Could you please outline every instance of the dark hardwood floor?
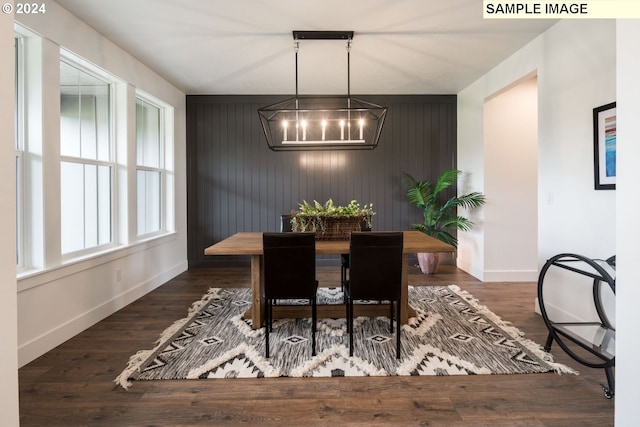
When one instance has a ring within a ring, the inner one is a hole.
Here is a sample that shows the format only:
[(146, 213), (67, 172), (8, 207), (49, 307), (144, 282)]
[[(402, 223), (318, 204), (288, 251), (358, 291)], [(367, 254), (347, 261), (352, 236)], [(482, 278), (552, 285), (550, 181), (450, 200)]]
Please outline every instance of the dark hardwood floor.
[[(189, 306), (211, 287), (249, 287), (249, 268), (190, 270), (51, 351), (19, 370), (21, 426), (395, 426), (567, 426), (613, 426), (614, 400), (605, 399), (599, 383), (607, 382), (603, 370), (583, 367), (554, 347), (555, 360), (579, 370), (579, 376), (565, 374), (491, 375), (448, 377), (403, 377), (228, 380), (138, 381), (126, 392), (112, 382), (136, 351), (151, 348), (161, 332), (174, 321), (185, 316)], [(500, 316), (525, 332), (527, 337), (543, 345), (547, 335), (543, 319), (534, 313), (535, 283), (482, 283), (451, 265), (443, 265), (437, 275), (425, 276), (411, 267), (410, 284), (456, 284), (468, 291)], [(321, 286), (337, 286), (339, 279), (339, 268), (320, 268), (318, 274)]]

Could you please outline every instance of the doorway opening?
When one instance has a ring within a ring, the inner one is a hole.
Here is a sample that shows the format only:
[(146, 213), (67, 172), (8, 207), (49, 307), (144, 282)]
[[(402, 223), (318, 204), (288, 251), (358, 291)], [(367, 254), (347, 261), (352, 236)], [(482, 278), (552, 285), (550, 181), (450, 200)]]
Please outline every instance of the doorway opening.
[(517, 81), (485, 100), (484, 109), (484, 149), (485, 193), (488, 199), (485, 208), (484, 240), (485, 246), (485, 281), (537, 281), (538, 265), (538, 90), (537, 74), (533, 73)]

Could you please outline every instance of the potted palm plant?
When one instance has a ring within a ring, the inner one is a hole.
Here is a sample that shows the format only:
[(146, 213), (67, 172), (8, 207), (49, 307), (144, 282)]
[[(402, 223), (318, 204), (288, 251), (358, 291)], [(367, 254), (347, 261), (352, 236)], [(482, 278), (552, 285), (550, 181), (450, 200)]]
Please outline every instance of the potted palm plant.
[[(438, 239), (457, 248), (457, 238), (451, 233), (455, 230), (470, 231), (473, 226), (473, 222), (457, 213), (457, 207), (474, 208), (485, 204), (485, 196), (479, 192), (474, 192), (464, 195), (452, 197), (447, 200), (438, 197), (440, 193), (456, 182), (461, 170), (451, 169), (443, 172), (438, 178), (435, 185), (424, 181), (419, 181), (407, 173), (403, 173), (403, 181), (407, 191), (406, 196), (408, 201), (422, 210), (424, 221), (420, 224), (413, 224), (412, 228)], [(437, 254), (430, 254), (418, 253), (418, 259), (422, 273), (431, 274), (436, 271), (439, 260)]]

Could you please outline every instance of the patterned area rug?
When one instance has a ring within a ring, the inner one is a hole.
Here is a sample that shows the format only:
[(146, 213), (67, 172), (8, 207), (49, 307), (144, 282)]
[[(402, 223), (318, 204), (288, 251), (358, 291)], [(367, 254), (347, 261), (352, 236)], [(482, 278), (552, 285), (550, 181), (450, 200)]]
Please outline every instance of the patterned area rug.
[[(349, 356), (345, 319), (319, 319), (317, 333), (317, 356), (311, 357), (311, 319), (276, 319), (270, 338), (270, 359), (264, 358), (264, 329), (252, 330), (250, 320), (246, 321), (241, 317), (251, 303), (250, 289), (212, 289), (200, 300), (193, 304), (187, 317), (176, 322), (165, 331), (153, 349), (140, 351), (131, 358), (127, 367), (114, 381), (126, 389), (131, 385), (130, 380), (284, 377), (423, 375), (519, 374), (527, 373), (558, 372), (575, 373), (572, 369), (557, 363), (538, 344), (524, 338), (521, 332), (478, 303), (475, 298), (455, 285), (443, 287), (409, 287), (409, 301), (418, 314), (402, 330), (401, 360), (395, 358), (395, 335), (389, 332), (389, 319), (385, 317), (370, 318), (358, 317), (354, 323), (354, 357)], [(318, 296), (319, 303), (341, 303), (342, 295), (340, 289), (320, 288)]]

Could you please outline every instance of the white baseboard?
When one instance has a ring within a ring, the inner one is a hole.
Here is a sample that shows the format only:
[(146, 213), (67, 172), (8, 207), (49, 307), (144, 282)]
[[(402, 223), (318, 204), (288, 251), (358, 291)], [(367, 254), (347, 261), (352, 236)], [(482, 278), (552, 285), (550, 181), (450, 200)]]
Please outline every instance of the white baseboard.
[(79, 315), (67, 322), (57, 326), (36, 338), (18, 347), (18, 356), (19, 368), (34, 360), (69, 339), (131, 303), (170, 280), (179, 274), (187, 270), (189, 263), (185, 260), (140, 283), (109, 300)]
[(469, 261), (469, 260), (458, 257), (456, 260), (456, 266), (474, 277), (479, 280), (483, 281), (483, 272), (480, 270), (475, 268)]
[(473, 264), (467, 259), (465, 259), (458, 257), (456, 261), (456, 266), (479, 280), (485, 282), (530, 282), (538, 280), (538, 270), (484, 270)]
[(537, 270), (485, 270), (483, 273), (483, 282), (534, 282), (538, 280), (538, 271)]

